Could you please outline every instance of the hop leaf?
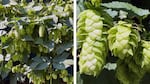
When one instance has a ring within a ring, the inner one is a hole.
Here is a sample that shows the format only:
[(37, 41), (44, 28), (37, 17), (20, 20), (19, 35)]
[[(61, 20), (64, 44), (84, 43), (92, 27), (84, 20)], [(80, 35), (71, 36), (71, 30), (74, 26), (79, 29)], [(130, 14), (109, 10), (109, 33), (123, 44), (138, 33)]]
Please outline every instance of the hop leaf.
[[(149, 10), (138, 8), (128, 3), (123, 2), (113, 1), (114, 2), (107, 3), (103, 3), (102, 6), (109, 8), (123, 9), (125, 9), (131, 11), (140, 16), (145, 16), (150, 14)], [(116, 6), (116, 4), (117, 4), (117, 5)]]

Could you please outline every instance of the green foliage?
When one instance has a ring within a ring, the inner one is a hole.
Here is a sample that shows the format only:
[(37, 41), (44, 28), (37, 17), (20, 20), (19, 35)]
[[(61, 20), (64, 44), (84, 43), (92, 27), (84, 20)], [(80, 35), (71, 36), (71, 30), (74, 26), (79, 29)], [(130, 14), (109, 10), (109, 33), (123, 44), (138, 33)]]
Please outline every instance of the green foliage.
[[(64, 78), (58, 75), (61, 75), (61, 71), (66, 70), (67, 67), (72, 65), (73, 64), (68, 65), (63, 61), (67, 61), (69, 57), (72, 61), (72, 56), (73, 34), (73, 17), (73, 1), (71, 0), (59, 0), (57, 1), (53, 0), (45, 2), (42, 0), (40, 0), (40, 2), (35, 1), (27, 2), (23, 0), (17, 2), (13, 0), (3, 0), (0, 4), (0, 20), (1, 28), (0, 26), (1, 31), (6, 33), (1, 34), (0, 37), (0, 47), (1, 51), (0, 53), (1, 57), (0, 66), (0, 76), (2, 80), (13, 75), (15, 75), (19, 74), (21, 75), (14, 78), (9, 80), (17, 80), (14, 84), (18, 81), (22, 81), (17, 79), (19, 78), (26, 78), (30, 79), (32, 83), (39, 84), (45, 83), (47, 84), (52, 83), (52, 80), (56, 80), (60, 78), (62, 79)], [(68, 74), (64, 76), (69, 80), (67, 80), (63, 81), (68, 84), (72, 84), (73, 82), (72, 78), (72, 74), (67, 72)]]
[(146, 16), (150, 14), (149, 10), (145, 9), (138, 8), (128, 3), (122, 2), (115, 1), (108, 3), (104, 3), (101, 5), (108, 8), (119, 9), (125, 9), (131, 11), (140, 16)]
[(102, 1), (103, 0), (91, 0), (92, 5), (96, 6), (94, 7), (99, 7)]

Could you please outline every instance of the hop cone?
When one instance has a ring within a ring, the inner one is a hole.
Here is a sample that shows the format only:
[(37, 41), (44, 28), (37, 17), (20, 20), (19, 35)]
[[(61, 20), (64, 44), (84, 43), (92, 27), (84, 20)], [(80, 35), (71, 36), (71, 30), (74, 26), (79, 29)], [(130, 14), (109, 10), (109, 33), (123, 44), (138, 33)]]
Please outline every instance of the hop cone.
[(141, 79), (142, 79), (143, 75), (144, 77), (145, 72), (138, 64), (137, 66), (133, 59), (128, 58), (130, 59), (128, 59), (127, 57), (128, 61), (119, 60), (117, 63), (116, 76), (119, 81), (123, 84), (139, 84)]
[(120, 21), (119, 21), (117, 25), (111, 28), (108, 32), (109, 36), (108, 34), (109, 47), (112, 52), (114, 55), (115, 56), (119, 57), (120, 59), (124, 59), (124, 58), (129, 56), (133, 56), (133, 55), (138, 44), (139, 38), (140, 37), (137, 30), (133, 29), (132, 28), (132, 24), (126, 23), (128, 22)]
[(143, 68), (147, 71), (149, 71), (150, 69), (150, 41), (142, 41), (142, 49), (143, 47), (142, 52), (142, 60), (141, 58), (142, 62), (141, 60), (142, 64), (141, 63), (142, 68)]
[[(78, 31), (77, 35), (79, 35), (76, 37), (80, 38), (77, 40), (83, 41), (82, 46), (81, 52), (79, 57), (79, 61), (80, 73), (85, 73), (83, 74), (97, 76), (100, 72), (102, 70), (103, 66), (105, 63), (106, 56), (107, 52), (107, 49), (106, 36), (101, 32), (105, 31), (103, 27), (103, 23), (102, 19), (98, 13), (96, 11), (92, 10), (86, 10), (80, 14), (78, 22)], [(82, 35), (85, 34), (87, 35)]]
[(117, 63), (116, 76), (119, 81), (123, 84), (129, 84), (130, 83), (130, 79), (128, 77), (128, 68), (126, 64), (124, 64), (120, 59)]
[(143, 77), (145, 73), (145, 71), (140, 65), (136, 63), (136, 61), (133, 57), (129, 57), (125, 59), (125, 63), (129, 64), (128, 65), (128, 67), (130, 70), (131, 71), (138, 77), (139, 77), (139, 79)]

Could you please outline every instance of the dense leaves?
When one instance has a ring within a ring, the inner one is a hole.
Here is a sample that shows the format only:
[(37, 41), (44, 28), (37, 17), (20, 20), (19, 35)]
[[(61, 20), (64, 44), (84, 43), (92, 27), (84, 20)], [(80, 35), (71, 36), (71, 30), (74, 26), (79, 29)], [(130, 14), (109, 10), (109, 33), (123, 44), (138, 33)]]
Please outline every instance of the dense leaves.
[[(0, 65), (0, 75), (2, 80), (8, 77), (9, 77), (11, 81), (11, 75), (20, 74), (20, 76), (17, 76), (17, 79), (13, 78), (15, 80), (19, 81), (20, 77), (24, 78), (28, 77), (29, 81), (36, 84), (48, 83), (52, 83), (52, 80), (63, 78), (58, 75), (61, 75), (61, 71), (66, 69), (67, 68), (65, 63), (64, 61), (69, 59), (72, 60), (72, 53), (73, 29), (72, 16), (73, 18), (73, 10), (72, 5), (73, 1), (71, 0), (60, 0), (56, 1), (54, 0), (48, 1), (44, 0), (36, 1), (32, 0), (30, 1), (22, 0), (17, 2), (13, 0), (2, 0), (1, 4), (0, 5), (0, 12), (1, 10), (0, 17), (0, 27), (1, 31), (0, 38), (0, 47), (1, 51), (0, 54), (1, 58)], [(69, 73), (62, 77), (66, 77), (69, 80), (63, 81), (70, 84), (73, 82), (71, 73)], [(68, 64), (67, 66), (71, 67), (71, 62), (69, 66)]]

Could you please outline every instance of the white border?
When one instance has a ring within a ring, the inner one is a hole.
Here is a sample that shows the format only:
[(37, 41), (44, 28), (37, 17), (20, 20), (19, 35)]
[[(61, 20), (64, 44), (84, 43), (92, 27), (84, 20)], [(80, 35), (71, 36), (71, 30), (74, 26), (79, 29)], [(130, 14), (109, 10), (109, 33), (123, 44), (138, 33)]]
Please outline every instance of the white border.
[(73, 52), (74, 56), (73, 54), (74, 58), (74, 65), (73, 74), (74, 80), (74, 84), (76, 84), (77, 80), (76, 81), (77, 77), (76, 78), (77, 72), (76, 74), (77, 70), (77, 53), (76, 52), (77, 48), (76, 41), (77, 43), (76, 34), (76, 20), (77, 20), (76, 16), (77, 18), (76, 13), (76, 8), (77, 4), (76, 6), (76, 0), (73, 0), (74, 7), (73, 12), (73, 24), (74, 22), (73, 27), (73, 34), (74, 32), (73, 36), (74, 42), (73, 40), (74, 46), (74, 52), (73, 50), (74, 54)]

